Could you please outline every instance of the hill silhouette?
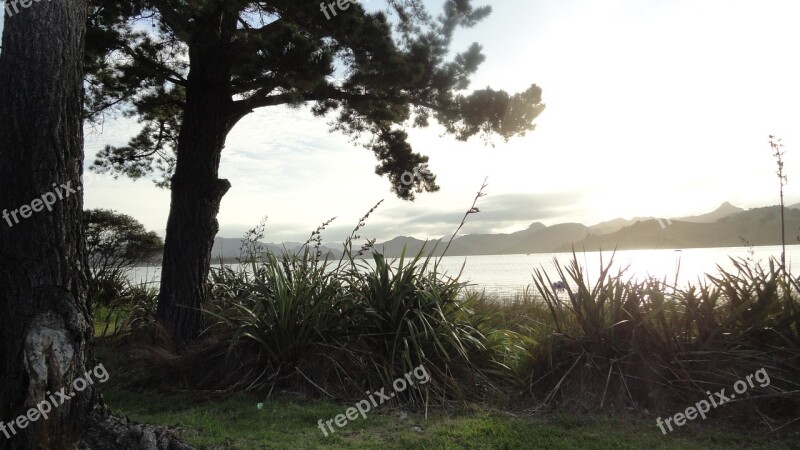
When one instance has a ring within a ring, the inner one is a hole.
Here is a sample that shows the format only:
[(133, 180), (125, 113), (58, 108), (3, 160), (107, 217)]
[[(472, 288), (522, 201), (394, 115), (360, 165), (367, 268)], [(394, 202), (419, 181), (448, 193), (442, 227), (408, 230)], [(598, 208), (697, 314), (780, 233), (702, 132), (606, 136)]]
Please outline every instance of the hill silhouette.
[[(780, 206), (763, 207), (746, 210), (725, 202), (713, 211), (701, 215), (676, 218), (669, 221), (646, 217), (630, 219), (619, 218), (589, 226), (578, 223), (564, 223), (547, 226), (539, 222), (533, 223), (526, 229), (512, 233), (486, 234), (471, 234), (460, 236), (454, 239), (448, 250), (448, 256), (493, 255), (561, 252), (575, 249), (581, 251), (676, 248), (705, 248), (750, 245), (759, 246), (780, 244)], [(400, 236), (375, 245), (376, 249), (387, 257), (399, 257), (405, 247), (406, 255), (415, 255), (424, 248), (426, 254), (441, 255), (447, 244), (447, 240), (439, 239), (427, 241), (408, 236)], [(800, 227), (800, 204), (785, 208), (787, 243), (796, 245)], [(214, 252), (215, 257), (221, 255), (227, 260), (238, 257), (240, 244), (238, 239), (216, 238)], [(267, 250), (280, 254), (284, 248), (296, 252), (302, 244), (294, 243), (263, 244)], [(322, 252), (332, 258), (339, 258), (342, 249), (323, 247)]]

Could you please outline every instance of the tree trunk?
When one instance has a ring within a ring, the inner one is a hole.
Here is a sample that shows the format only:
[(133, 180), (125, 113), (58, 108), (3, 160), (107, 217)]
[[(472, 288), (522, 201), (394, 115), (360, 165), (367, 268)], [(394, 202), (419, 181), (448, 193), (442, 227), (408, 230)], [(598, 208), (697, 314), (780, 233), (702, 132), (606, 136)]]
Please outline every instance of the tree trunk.
[(230, 84), (231, 51), (227, 49), (236, 26), (237, 14), (220, 11), (218, 15), (204, 24), (198, 22), (190, 46), (190, 71), (186, 86), (187, 97), (179, 139), (176, 170), (171, 182), (171, 207), (167, 225), (157, 317), (180, 345), (190, 342), (198, 335), (203, 325), (203, 317), (200, 308), (205, 299), (214, 239), (218, 230), (217, 216), (222, 198), (231, 186), (228, 181), (218, 179), (220, 159), (227, 135), (240, 117), (234, 113)]
[(177, 441), (168, 429), (136, 424), (114, 417), (100, 402), (94, 386), (105, 373), (96, 369), (92, 349), (92, 318), (87, 296), (87, 271), (83, 225), (82, 171), (84, 155), (81, 117), (83, 44), (87, 10), (87, 0), (36, 2), (5, 18), (0, 63), (0, 237), (0, 450), (92, 448), (96, 449), (183, 450), (192, 448)]
[[(0, 221), (0, 370), (0, 420), (7, 430), (0, 429), (0, 449), (68, 448), (78, 441), (85, 420), (96, 402), (96, 394), (92, 384), (79, 392), (73, 389), (72, 383), (93, 368), (91, 318), (86, 296), (87, 276), (83, 246), (81, 178), (83, 161), (81, 114), (83, 42), (87, 9), (87, 0), (34, 3), (5, 19), (0, 69), (0, 204), (3, 216)], [(9, 424), (63, 387), (75, 394), (56, 409), (21, 428), (25, 421)], [(51, 203), (52, 212), (43, 207), (43, 195)]]

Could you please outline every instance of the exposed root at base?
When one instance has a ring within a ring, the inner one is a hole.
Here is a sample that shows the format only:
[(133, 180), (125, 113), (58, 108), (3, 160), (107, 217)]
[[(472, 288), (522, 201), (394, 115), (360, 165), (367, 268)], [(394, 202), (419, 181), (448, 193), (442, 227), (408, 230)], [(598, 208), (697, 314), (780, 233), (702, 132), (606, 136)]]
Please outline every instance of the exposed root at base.
[(134, 423), (123, 417), (114, 416), (107, 407), (97, 406), (88, 420), (82, 438), (77, 447), (78, 449), (95, 450), (195, 450), (194, 448), (180, 441), (176, 434), (176, 430), (165, 427)]

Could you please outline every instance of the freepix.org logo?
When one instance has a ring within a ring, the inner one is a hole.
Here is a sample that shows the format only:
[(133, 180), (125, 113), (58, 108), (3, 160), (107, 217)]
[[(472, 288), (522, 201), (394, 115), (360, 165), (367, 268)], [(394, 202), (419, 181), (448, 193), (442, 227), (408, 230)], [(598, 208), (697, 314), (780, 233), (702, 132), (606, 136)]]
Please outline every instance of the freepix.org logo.
[(93, 369), (88, 371), (81, 377), (76, 378), (72, 384), (73, 391), (68, 393), (67, 387), (63, 387), (56, 391), (47, 391), (45, 395), (49, 397), (45, 399), (29, 409), (26, 413), (7, 423), (0, 421), (0, 430), (6, 439), (10, 439), (14, 436), (21, 430), (26, 428), (37, 421), (41, 418), (47, 421), (50, 412), (66, 403), (76, 397), (77, 393), (82, 392), (97, 381), (104, 383), (110, 379), (110, 375), (102, 363), (101, 363)]
[[(48, 192), (35, 199), (28, 205), (24, 205), (9, 212), (6, 208), (2, 212), (2, 216), (8, 224), (9, 227), (20, 223), (20, 219), (17, 214), (23, 219), (30, 218), (34, 212), (41, 212), (45, 207), (49, 211), (53, 211), (53, 205), (58, 201), (68, 197), (72, 194), (77, 194), (82, 188), (80, 185), (73, 189), (71, 186), (71, 181), (67, 181), (66, 183), (59, 186), (55, 183), (52, 184), (53, 192)], [(14, 223), (11, 220), (13, 217)]]
[[(24, 9), (28, 8), (34, 3), (38, 3), (43, 0), (5, 0), (5, 13), (7, 17), (11, 17), (15, 14), (19, 13), (19, 9), (20, 7)], [(46, 0), (51, 1), (53, 0)]]
[(414, 173), (406, 171), (401, 175), (400, 180), (401, 183), (407, 186), (413, 184), (415, 179), (417, 179), (421, 181), (433, 174), (426, 166), (421, 168), (415, 168), (413, 172)]

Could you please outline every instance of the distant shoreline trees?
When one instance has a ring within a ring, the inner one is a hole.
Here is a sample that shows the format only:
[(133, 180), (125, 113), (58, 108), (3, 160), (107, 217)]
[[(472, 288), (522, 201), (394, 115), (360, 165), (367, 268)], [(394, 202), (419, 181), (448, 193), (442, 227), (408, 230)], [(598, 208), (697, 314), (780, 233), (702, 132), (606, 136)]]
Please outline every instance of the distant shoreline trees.
[(86, 231), (86, 240), (88, 264), (90, 272), (89, 287), (89, 297), (93, 303), (108, 304), (121, 294), (127, 280), (127, 271), (139, 263), (147, 262), (160, 255), (163, 249), (163, 241), (155, 232), (147, 231), (143, 225), (131, 216), (106, 209), (91, 209), (84, 211), (84, 223)]

